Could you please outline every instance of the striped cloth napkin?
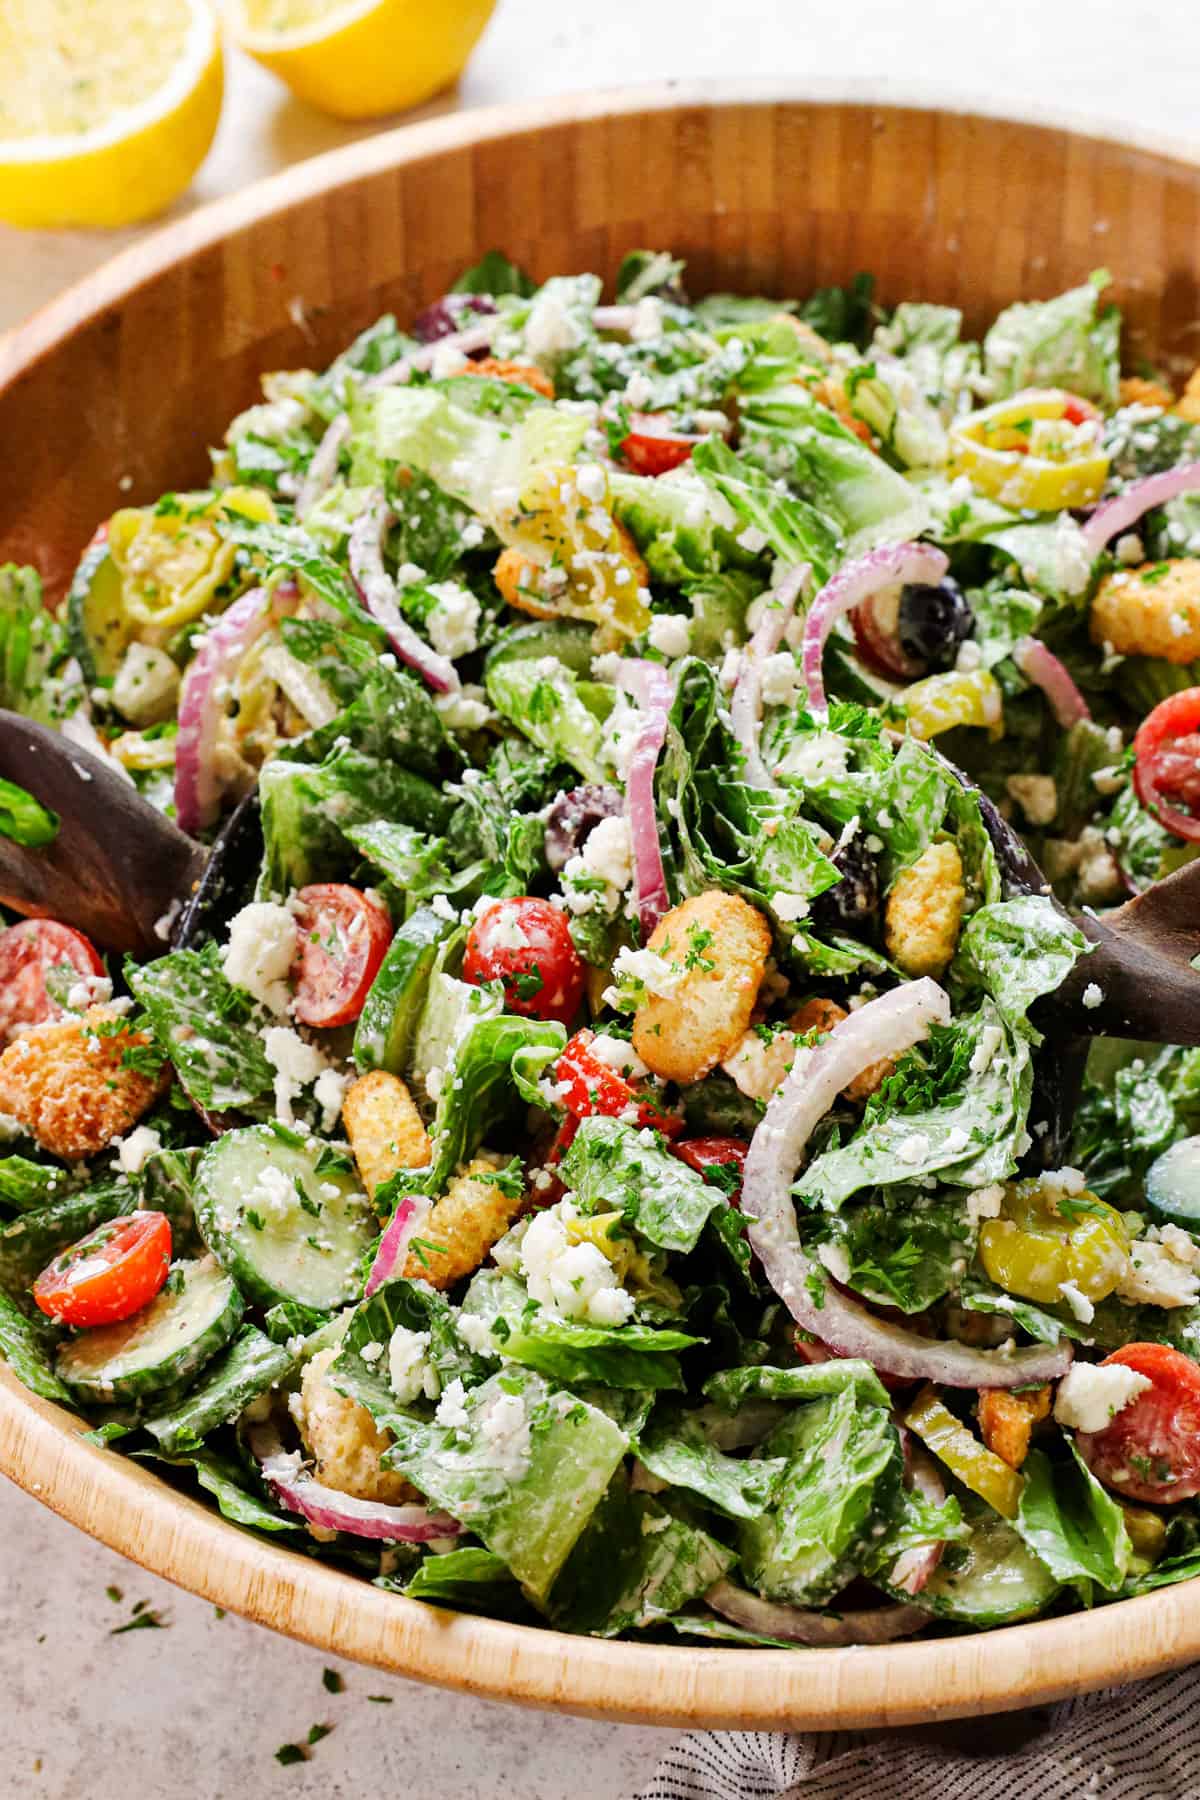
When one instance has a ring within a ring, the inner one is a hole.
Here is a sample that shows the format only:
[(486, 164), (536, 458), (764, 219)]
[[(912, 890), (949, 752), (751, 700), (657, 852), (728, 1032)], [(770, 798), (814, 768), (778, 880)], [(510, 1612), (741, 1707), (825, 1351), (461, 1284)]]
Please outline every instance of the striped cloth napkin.
[(1094, 1795), (1099, 1800), (1196, 1800), (1200, 1789), (1200, 1670), (1186, 1670), (1045, 1708), (904, 1731), (789, 1735), (769, 1733), (690, 1733), (673, 1746), (637, 1800), (918, 1800), (1069, 1800)]

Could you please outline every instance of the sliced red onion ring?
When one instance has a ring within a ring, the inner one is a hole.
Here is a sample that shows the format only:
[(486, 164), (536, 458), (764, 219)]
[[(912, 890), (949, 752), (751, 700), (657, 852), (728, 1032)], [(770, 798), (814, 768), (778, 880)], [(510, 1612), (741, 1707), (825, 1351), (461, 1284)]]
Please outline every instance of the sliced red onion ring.
[(311, 459), (294, 504), (295, 519), (302, 520), (332, 484), (336, 473), (340, 452), (350, 433), (350, 421), (347, 413), (339, 413), (328, 426)]
[(364, 1293), (368, 1298), (385, 1282), (402, 1273), (407, 1254), (408, 1245), (430, 1209), (431, 1203), (426, 1197), (408, 1196), (400, 1201), (380, 1239), (372, 1266), (365, 1284)]
[(1081, 528), (1082, 536), (1090, 556), (1094, 559), (1113, 538), (1137, 522), (1147, 511), (1183, 494), (1200, 492), (1200, 460), (1146, 477), (1129, 485), (1123, 492), (1098, 506)]
[(837, 619), (881, 589), (897, 584), (938, 585), (949, 568), (948, 558), (940, 549), (928, 544), (909, 542), (875, 549), (841, 568), (818, 594), (807, 614), (802, 648), (803, 670), (808, 692), (809, 709), (813, 714), (827, 711), (822, 669), (824, 645)]
[[(918, 1546), (903, 1552), (892, 1566), (888, 1579), (890, 1586), (914, 1596), (926, 1586), (940, 1562), (945, 1548), (944, 1540)], [(913, 1443), (910, 1434), (902, 1431), (905, 1446), (907, 1467), (906, 1482), (931, 1504), (939, 1506), (946, 1502), (946, 1489), (934, 1461), (922, 1447)]]
[(448, 1514), (435, 1512), (420, 1504), (395, 1506), (362, 1500), (322, 1485), (304, 1474), (300, 1454), (278, 1451), (261, 1460), (261, 1472), (286, 1508), (298, 1513), (320, 1529), (345, 1532), (363, 1538), (394, 1542), (422, 1543), (459, 1535), (464, 1528)]
[(770, 1284), (800, 1326), (842, 1356), (862, 1358), (882, 1372), (956, 1387), (1014, 1387), (1059, 1378), (1071, 1363), (1071, 1345), (987, 1352), (949, 1341), (929, 1340), (877, 1316), (834, 1285), (801, 1248), (790, 1185), (813, 1129), (841, 1092), (864, 1068), (884, 1057), (896, 1057), (927, 1036), (931, 1023), (946, 1024), (951, 1014), (946, 993), (933, 981), (924, 977), (886, 993), (838, 1023), (815, 1048), (797, 1056), (783, 1086), (776, 1091), (751, 1141), (743, 1178), (742, 1210), (749, 1220), (747, 1238), (762, 1263)]
[(407, 382), (413, 372), (429, 372), (438, 357), (456, 350), (466, 357), (488, 348), (501, 322), (501, 315), (488, 317), (461, 331), (447, 335), (408, 353), (363, 383), (362, 392), (370, 392)]
[(660, 843), (654, 793), (655, 769), (665, 738), (674, 692), (672, 680), (663, 666), (645, 659), (622, 659), (618, 673), (618, 683), (634, 699), (644, 717), (629, 764), (626, 779), (626, 815), (630, 826), (638, 916), (644, 941), (671, 905)]
[(809, 564), (801, 564), (787, 569), (768, 595), (762, 617), (742, 656), (738, 676), (732, 693), (730, 710), (735, 735), (745, 754), (744, 778), (749, 785), (763, 790), (773, 784), (759, 752), (759, 733), (763, 664), (777, 649), (794, 614), (798, 598), (811, 572)]
[(931, 1623), (930, 1614), (915, 1606), (891, 1604), (863, 1611), (836, 1614), (807, 1610), (761, 1598), (722, 1578), (707, 1591), (704, 1597), (712, 1610), (750, 1632), (800, 1644), (832, 1648), (884, 1644), (915, 1635)]
[(1025, 637), (1018, 641), (1013, 650), (1013, 660), (1019, 670), (1044, 693), (1057, 723), (1064, 730), (1091, 716), (1088, 704), (1062, 661), (1037, 638)]
[(403, 618), (396, 599), (396, 588), (383, 565), (383, 545), (393, 517), (382, 490), (376, 489), (353, 525), (349, 542), (349, 565), (368, 611), (383, 628), (396, 655), (419, 674), (436, 693), (457, 692), (461, 684), (452, 662), (435, 651)]
[(242, 595), (200, 640), (198, 649), (184, 677), (179, 706), (174, 789), (176, 816), (181, 829), (193, 833), (214, 823), (225, 788), (215, 762), (216, 744), (232, 675), (245, 654), (285, 611), (294, 610), (299, 594), (294, 582), (283, 582), (272, 593), (260, 586)]

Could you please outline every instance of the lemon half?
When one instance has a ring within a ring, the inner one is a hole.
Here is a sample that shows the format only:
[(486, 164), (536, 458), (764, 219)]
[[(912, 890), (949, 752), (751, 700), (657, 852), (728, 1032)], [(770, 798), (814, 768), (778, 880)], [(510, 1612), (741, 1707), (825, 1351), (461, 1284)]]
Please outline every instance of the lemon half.
[(283, 80), (297, 96), (326, 112), (345, 119), (368, 118), (417, 105), (456, 79), (494, 9), (494, 0), (226, 0), (229, 28), (240, 48)]
[(189, 183), (211, 144), (220, 113), (223, 81), (222, 53), (215, 17), (205, 0), (7, 0), (0, 7), (0, 219), (21, 226), (118, 226), (138, 221), (164, 209)]

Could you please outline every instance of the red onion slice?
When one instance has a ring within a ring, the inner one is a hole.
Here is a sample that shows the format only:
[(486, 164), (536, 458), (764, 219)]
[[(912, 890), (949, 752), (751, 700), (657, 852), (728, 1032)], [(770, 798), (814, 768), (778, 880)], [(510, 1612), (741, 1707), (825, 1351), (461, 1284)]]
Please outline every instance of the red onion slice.
[(364, 1293), (368, 1298), (385, 1282), (402, 1273), (407, 1254), (408, 1245), (430, 1209), (431, 1203), (427, 1198), (409, 1196), (401, 1200), (380, 1239), (372, 1266), (365, 1284)]
[(179, 706), (174, 789), (177, 822), (185, 832), (194, 833), (212, 824), (217, 817), (224, 788), (214, 757), (231, 676), (249, 649), (287, 611), (294, 610), (299, 594), (294, 582), (279, 583), (273, 594), (260, 586), (242, 595), (199, 641), (199, 648), (184, 676)]
[(798, 1055), (783, 1086), (776, 1091), (751, 1141), (743, 1179), (742, 1210), (749, 1220), (747, 1238), (762, 1263), (770, 1284), (799, 1325), (844, 1357), (861, 1358), (882, 1372), (957, 1387), (1014, 1387), (1059, 1378), (1071, 1363), (1070, 1343), (1007, 1352), (975, 1350), (957, 1343), (924, 1339), (904, 1327), (882, 1320), (834, 1285), (801, 1248), (790, 1185), (812, 1131), (840, 1093), (864, 1068), (884, 1057), (896, 1057), (927, 1036), (930, 1025), (948, 1023), (951, 1009), (945, 992), (932, 980), (924, 977), (886, 993), (838, 1023), (814, 1049)]
[(293, 505), (296, 520), (302, 520), (332, 484), (336, 473), (340, 452), (350, 433), (350, 421), (347, 413), (338, 414), (327, 428), (311, 459)]
[[(924, 1588), (940, 1563), (945, 1547), (944, 1540), (930, 1544), (914, 1547), (902, 1553), (892, 1566), (888, 1579), (890, 1586), (914, 1596)], [(907, 1464), (906, 1483), (932, 1505), (944, 1505), (946, 1498), (946, 1490), (936, 1465), (924, 1448), (913, 1443), (910, 1434), (902, 1429)]]
[(448, 351), (457, 351), (464, 356), (470, 356), (488, 348), (501, 322), (502, 315), (492, 315), (469, 327), (408, 352), (387, 368), (372, 376), (363, 383), (362, 391), (366, 393), (407, 382), (413, 372), (427, 372), (433, 367), (436, 358)]
[(835, 620), (880, 590), (896, 584), (938, 585), (950, 567), (945, 553), (931, 545), (911, 542), (878, 548), (844, 566), (828, 582), (815, 599), (806, 619), (802, 650), (803, 670), (808, 692), (809, 710), (815, 714), (827, 711), (822, 669), (824, 647)]
[(735, 735), (745, 754), (744, 780), (757, 789), (767, 789), (773, 784), (759, 752), (759, 733), (763, 664), (778, 648), (794, 613), (799, 596), (811, 572), (808, 563), (788, 568), (770, 592), (762, 617), (742, 656), (739, 673), (732, 693), (730, 711)]
[(1012, 653), (1017, 668), (1044, 693), (1057, 723), (1065, 731), (1081, 720), (1089, 720), (1091, 716), (1088, 704), (1064, 664), (1044, 643), (1034, 637), (1024, 637), (1017, 642)]
[(1147, 511), (1183, 494), (1200, 492), (1200, 460), (1147, 477), (1132, 483), (1120, 494), (1098, 506), (1081, 528), (1082, 536), (1090, 556), (1095, 559), (1113, 538), (1137, 522)]
[(321, 1529), (344, 1532), (358, 1537), (391, 1542), (423, 1543), (459, 1535), (464, 1528), (448, 1514), (433, 1512), (421, 1504), (394, 1506), (363, 1500), (324, 1486), (303, 1473), (300, 1454), (279, 1452), (262, 1459), (261, 1472), (285, 1507), (304, 1516), (313, 1525)]
[(668, 718), (674, 695), (673, 683), (664, 666), (646, 660), (625, 658), (618, 671), (618, 684), (633, 697), (644, 717), (629, 764), (626, 780), (626, 814), (630, 827), (638, 914), (643, 940), (648, 939), (670, 903), (660, 843), (654, 793), (655, 768), (666, 736)]
[(764, 1599), (722, 1578), (707, 1591), (704, 1597), (713, 1611), (750, 1632), (804, 1645), (830, 1648), (885, 1644), (915, 1635), (930, 1624), (930, 1614), (915, 1606), (893, 1604), (862, 1611), (837, 1614), (807, 1610)]
[(367, 609), (385, 631), (393, 651), (407, 665), (416, 671), (436, 693), (456, 692), (461, 684), (452, 662), (435, 651), (404, 619), (397, 604), (396, 588), (383, 565), (383, 545), (393, 517), (382, 490), (376, 489), (352, 528), (349, 543), (349, 565)]

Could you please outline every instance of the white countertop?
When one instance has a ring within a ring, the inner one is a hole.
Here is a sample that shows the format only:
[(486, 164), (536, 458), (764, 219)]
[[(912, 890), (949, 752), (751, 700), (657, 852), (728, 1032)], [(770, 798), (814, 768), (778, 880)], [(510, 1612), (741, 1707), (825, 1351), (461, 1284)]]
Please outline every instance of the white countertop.
[[(60, 1800), (219, 1800), (280, 1792), (299, 1800), (369, 1800), (389, 1792), (451, 1800), (619, 1800), (647, 1782), (671, 1733), (574, 1721), (450, 1695), (338, 1663), (346, 1691), (330, 1696), (321, 1685), (325, 1656), (213, 1610), (101, 1548), (4, 1483), (0, 1485), (0, 1686), (4, 1715), (0, 1792)], [(1195, 77), (1200, 61), (1200, 14), (1175, 0), (1147, 0), (1137, 9), (1115, 0), (905, 0), (607, 0), (503, 0), (458, 91), (417, 114), (633, 80), (794, 73), (797, 88), (818, 77), (987, 97), (991, 110), (1063, 109), (1200, 143)], [(277, 168), (365, 133), (318, 117), (253, 65), (230, 55), (226, 109), (216, 144), (188, 202), (207, 200)], [(8, 327), (138, 234), (22, 234), (0, 228), (0, 330)], [(305, 1738), (314, 1722), (335, 1725), (306, 1764), (282, 1769), (273, 1758), (278, 1745)], [(108, 1635), (144, 1599), (168, 1628)]]

